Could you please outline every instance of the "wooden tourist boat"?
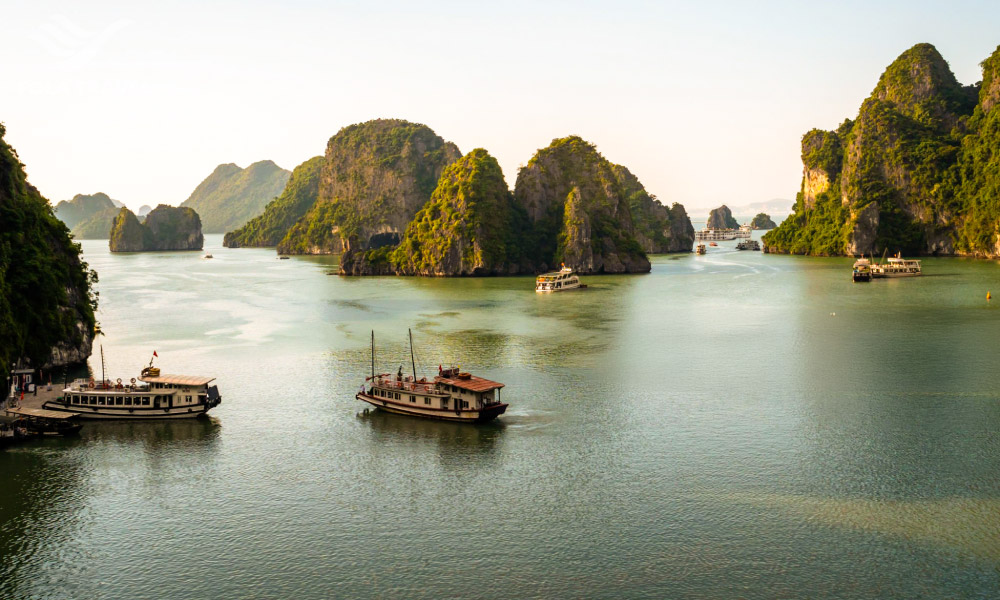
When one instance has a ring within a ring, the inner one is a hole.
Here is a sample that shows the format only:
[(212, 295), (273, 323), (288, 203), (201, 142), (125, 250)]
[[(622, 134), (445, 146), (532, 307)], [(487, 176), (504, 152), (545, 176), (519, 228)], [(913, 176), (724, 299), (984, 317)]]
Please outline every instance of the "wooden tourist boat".
[(384, 373), (375, 373), (374, 331), (372, 337), (372, 372), (356, 395), (357, 399), (388, 412), (433, 419), (471, 423), (491, 421), (506, 411), (508, 404), (500, 402), (500, 391), (504, 384), (462, 372), (457, 367), (439, 368), (439, 374), (432, 379), (417, 377), (412, 348), (412, 333), (410, 333), (411, 363), (413, 367), (413, 375), (404, 375), (401, 368), (395, 375)]

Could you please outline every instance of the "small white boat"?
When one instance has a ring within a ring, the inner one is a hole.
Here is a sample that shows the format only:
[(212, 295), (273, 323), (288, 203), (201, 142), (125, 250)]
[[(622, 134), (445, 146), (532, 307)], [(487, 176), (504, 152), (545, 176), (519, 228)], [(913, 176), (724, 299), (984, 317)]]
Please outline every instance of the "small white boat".
[(539, 293), (546, 293), (564, 291), (585, 287), (580, 282), (578, 277), (571, 268), (563, 266), (560, 271), (547, 273), (541, 275), (536, 278), (536, 286), (535, 291)]

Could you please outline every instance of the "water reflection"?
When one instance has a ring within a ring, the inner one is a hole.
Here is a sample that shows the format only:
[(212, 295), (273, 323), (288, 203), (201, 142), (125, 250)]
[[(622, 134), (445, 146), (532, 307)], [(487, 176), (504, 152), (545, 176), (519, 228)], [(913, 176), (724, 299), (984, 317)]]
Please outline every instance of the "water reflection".
[(378, 445), (405, 443), (434, 444), (442, 464), (447, 465), (456, 460), (467, 461), (471, 459), (480, 462), (484, 459), (492, 460), (496, 459), (505, 429), (502, 421), (479, 424), (457, 423), (399, 415), (376, 409), (365, 409), (357, 414), (358, 420), (368, 426), (374, 443)]
[(222, 428), (221, 422), (213, 416), (195, 418), (146, 421), (87, 421), (80, 437), (86, 441), (110, 442), (125, 445), (133, 445), (138, 444), (150, 449), (168, 446), (192, 446), (209, 447), (218, 443)]

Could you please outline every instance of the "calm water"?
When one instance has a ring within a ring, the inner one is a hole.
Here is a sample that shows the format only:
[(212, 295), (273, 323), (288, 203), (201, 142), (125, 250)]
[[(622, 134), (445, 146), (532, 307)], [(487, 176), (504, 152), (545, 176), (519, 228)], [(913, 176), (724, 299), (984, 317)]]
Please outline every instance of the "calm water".
[[(220, 236), (209, 236), (210, 261), (195, 253), (109, 255), (105, 242), (83, 242), (87, 260), (100, 272), (101, 320), (110, 377), (133, 377), (155, 348), (164, 371), (216, 375), (225, 402), (208, 419), (181, 423), (87, 424), (80, 439), (38, 442), (0, 452), (0, 598), (665, 598), (898, 598), (997, 597), (1000, 582), (1000, 300), (985, 301), (987, 290), (1000, 295), (1000, 268), (996, 263), (928, 258), (923, 278), (850, 284), (848, 259), (811, 259), (733, 252), (729, 242), (705, 256), (655, 257), (650, 275), (587, 277), (588, 291), (538, 297), (529, 278), (463, 279), (339, 278), (333, 258), (276, 259), (272, 250), (223, 250)], [(504, 382), (509, 411), (497, 425), (468, 426), (364, 412), (353, 395), (369, 369), (368, 337), (374, 328), (383, 371), (407, 364), (406, 327), (413, 327), (418, 360), (428, 375), (446, 362)]]

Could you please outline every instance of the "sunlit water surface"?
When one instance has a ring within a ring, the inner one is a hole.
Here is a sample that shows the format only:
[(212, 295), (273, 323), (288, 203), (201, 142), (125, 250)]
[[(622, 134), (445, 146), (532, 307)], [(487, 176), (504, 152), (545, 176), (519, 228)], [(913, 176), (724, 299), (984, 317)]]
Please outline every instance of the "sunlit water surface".
[[(728, 242), (702, 256), (657, 256), (649, 275), (585, 277), (588, 291), (536, 296), (530, 277), (475, 279), (341, 278), (334, 257), (277, 260), (273, 250), (223, 249), (220, 236), (208, 236), (209, 261), (196, 252), (110, 255), (105, 242), (84, 241), (86, 259), (100, 273), (100, 319), (109, 378), (134, 376), (155, 349), (164, 372), (215, 375), (224, 399), (209, 419), (158, 423), (88, 423), (78, 439), (43, 441), (0, 451), (0, 598), (636, 598), (898, 598), (997, 597), (1000, 579), (1000, 306), (986, 301), (986, 291), (1000, 292), (998, 264), (958, 259), (926, 259), (924, 278), (851, 284), (849, 259), (814, 259), (736, 252)], [(381, 370), (408, 369), (407, 327), (413, 329), (419, 370), (429, 375), (448, 362), (506, 384), (501, 397), (512, 405), (498, 423), (481, 426), (441, 423), (364, 411), (354, 394), (370, 369), (369, 336), (375, 330)]]

